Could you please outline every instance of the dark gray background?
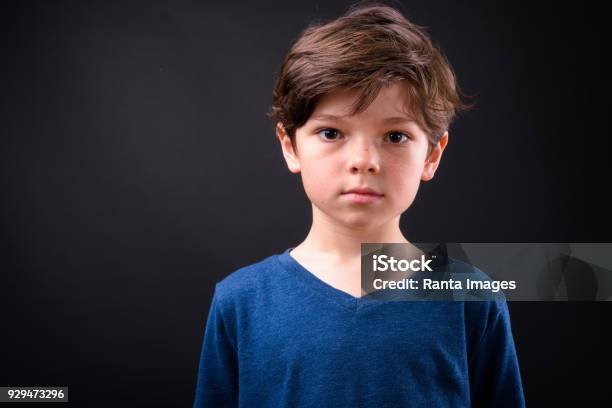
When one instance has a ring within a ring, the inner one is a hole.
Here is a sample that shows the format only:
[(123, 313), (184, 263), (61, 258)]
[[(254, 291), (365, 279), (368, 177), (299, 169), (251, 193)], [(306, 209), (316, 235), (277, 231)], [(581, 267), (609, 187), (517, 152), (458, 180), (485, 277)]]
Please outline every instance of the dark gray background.
[[(337, 17), (350, 2), (129, 2), (28, 1), (2, 4), (2, 132), (0, 140), (0, 202), (1, 286), (0, 385), (69, 385), (71, 406), (113, 406), (121, 399), (131, 406), (189, 406), (192, 402), (203, 331), (214, 284), (232, 271), (299, 243), (308, 230), (311, 211), (298, 177), (287, 171), (267, 116), (276, 72), (292, 41), (311, 19)], [(408, 239), (422, 242), (610, 242), (608, 149), (609, 73), (603, 57), (609, 50), (606, 13), (594, 3), (405, 1), (400, 9), (416, 23), (427, 26), (450, 60), (465, 91), (477, 94), (475, 110), (461, 116), (451, 128), (449, 144), (435, 179), (423, 185), (415, 202), (401, 222)], [(609, 377), (612, 305), (605, 303), (510, 303), (511, 315), (528, 405), (598, 405), (610, 400)]]

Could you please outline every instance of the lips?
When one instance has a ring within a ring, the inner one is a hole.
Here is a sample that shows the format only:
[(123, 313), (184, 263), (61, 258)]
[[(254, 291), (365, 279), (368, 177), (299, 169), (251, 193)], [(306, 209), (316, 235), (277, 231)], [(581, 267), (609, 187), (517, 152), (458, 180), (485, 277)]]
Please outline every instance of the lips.
[(351, 194), (351, 193), (355, 194), (366, 195), (379, 196), (383, 196), (383, 194), (377, 191), (372, 188), (365, 186), (361, 186), (363, 187), (358, 187), (347, 190), (342, 193), (345, 194)]
[(381, 200), (384, 195), (376, 190), (372, 188), (365, 186), (354, 188), (342, 192), (342, 196), (344, 197), (354, 204), (370, 204), (375, 203)]

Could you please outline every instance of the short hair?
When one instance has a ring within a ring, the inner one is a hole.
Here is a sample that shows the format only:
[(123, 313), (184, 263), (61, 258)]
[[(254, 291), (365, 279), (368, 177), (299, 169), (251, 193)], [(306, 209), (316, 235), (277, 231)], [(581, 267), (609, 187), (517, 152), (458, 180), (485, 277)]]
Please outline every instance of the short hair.
[(378, 2), (362, 2), (350, 7), (344, 15), (326, 23), (313, 23), (304, 30), (287, 53), (280, 69), (273, 92), (272, 107), (268, 115), (275, 123), (280, 121), (293, 144), (295, 140), (295, 130), (305, 124), (313, 112), (319, 99), (324, 95), (338, 89), (358, 90), (360, 95), (351, 109), (350, 116), (363, 111), (375, 99), (381, 88), (399, 80), (405, 80), (411, 100), (406, 101), (415, 120), (427, 134), (431, 145), (437, 144), (457, 113), (470, 107), (459, 90), (453, 70), (440, 49), (425, 33), (425, 28), (413, 24), (394, 8)]

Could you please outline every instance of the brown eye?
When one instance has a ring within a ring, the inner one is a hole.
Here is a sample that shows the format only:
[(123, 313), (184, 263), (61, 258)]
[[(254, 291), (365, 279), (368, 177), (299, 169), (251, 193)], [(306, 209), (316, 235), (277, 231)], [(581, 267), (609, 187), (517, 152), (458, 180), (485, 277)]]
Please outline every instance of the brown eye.
[(325, 140), (335, 140), (339, 138), (340, 136), (339, 132), (335, 129), (329, 128), (325, 128), (327, 129), (323, 129), (317, 133)]
[(392, 132), (388, 133), (387, 138), (392, 144), (401, 144), (409, 140), (409, 137), (405, 134), (401, 132)]

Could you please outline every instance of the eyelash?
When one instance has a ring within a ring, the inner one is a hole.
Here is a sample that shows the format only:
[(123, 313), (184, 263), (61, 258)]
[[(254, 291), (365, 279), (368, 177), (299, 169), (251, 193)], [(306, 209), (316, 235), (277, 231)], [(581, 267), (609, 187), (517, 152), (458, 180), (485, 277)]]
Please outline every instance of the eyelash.
[[(338, 139), (327, 139), (321, 135), (322, 132), (327, 131), (333, 131), (338, 133), (336, 134), (340, 134), (340, 133), (337, 129), (331, 128), (322, 128), (315, 133), (320, 136), (322, 140), (326, 141), (327, 142), (331, 142), (336, 140)], [(390, 142), (393, 144), (400, 145), (410, 140), (411, 138), (410, 136), (403, 132), (397, 131), (390, 131), (384, 136), (386, 137), (390, 135), (391, 134), (400, 134), (404, 136), (405, 136), (405, 138), (403, 142), (396, 143)]]

